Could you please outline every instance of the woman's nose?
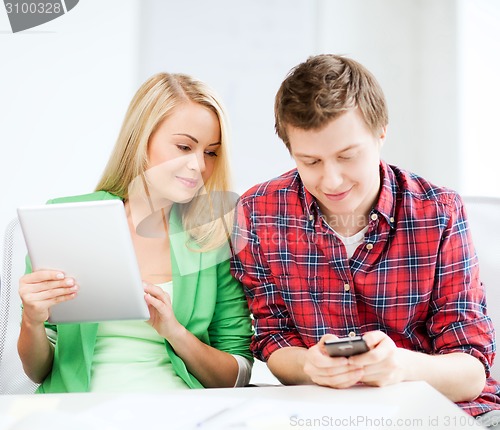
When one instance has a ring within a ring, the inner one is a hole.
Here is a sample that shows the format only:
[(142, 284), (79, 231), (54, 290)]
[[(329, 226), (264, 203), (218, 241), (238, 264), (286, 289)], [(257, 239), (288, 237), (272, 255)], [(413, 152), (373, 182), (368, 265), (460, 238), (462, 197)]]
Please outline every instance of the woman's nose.
[(198, 171), (202, 173), (204, 172), (206, 167), (205, 165), (204, 154), (197, 154), (193, 153), (188, 155), (189, 159), (187, 165), (187, 167), (191, 170)]

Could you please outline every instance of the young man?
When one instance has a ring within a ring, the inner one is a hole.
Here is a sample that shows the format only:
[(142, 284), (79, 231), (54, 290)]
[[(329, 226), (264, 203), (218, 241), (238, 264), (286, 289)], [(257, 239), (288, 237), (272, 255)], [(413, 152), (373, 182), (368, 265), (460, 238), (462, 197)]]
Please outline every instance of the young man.
[[(383, 92), (370, 72), (354, 60), (334, 55), (318, 55), (295, 67), (281, 85), (275, 100), (276, 130), (295, 160), (297, 168), (247, 191), (239, 203), (234, 233), (235, 256), (232, 261), (233, 276), (244, 284), (255, 327), (252, 349), (256, 357), (267, 362), (270, 369), (285, 384), (313, 383), (339, 388), (361, 383), (378, 386), (413, 380), (425, 380), (473, 416), (500, 408), (499, 385), (488, 377), (495, 350), (493, 326), (486, 313), (485, 292), (479, 278), (479, 269), (461, 198), (453, 191), (433, 185), (424, 179), (380, 160), (380, 153), (386, 134), (388, 115)], [(370, 351), (350, 357), (329, 357), (324, 346), (325, 340), (362, 334)]]

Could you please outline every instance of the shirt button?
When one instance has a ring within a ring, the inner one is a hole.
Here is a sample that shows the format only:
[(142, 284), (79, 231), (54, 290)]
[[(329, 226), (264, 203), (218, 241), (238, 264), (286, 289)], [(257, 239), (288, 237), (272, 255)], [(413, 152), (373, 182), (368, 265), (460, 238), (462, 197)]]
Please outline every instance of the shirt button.
[(394, 217), (390, 217), (389, 219), (391, 223), (394, 223), (395, 219), (394, 221)]
[(345, 283), (344, 286), (344, 291), (348, 292), (350, 289), (350, 285), (347, 283)]
[(312, 214), (310, 216), (309, 214), (309, 219), (311, 222), (314, 218)]
[(356, 335), (356, 333), (351, 331), (352, 332), (349, 332), (348, 336), (351, 337), (355, 337)]
[(368, 243), (366, 246), (366, 249), (369, 250), (373, 249), (373, 245), (372, 243)]
[(371, 219), (374, 220), (374, 221), (378, 219), (378, 215), (374, 213), (372, 214), (371, 215)]

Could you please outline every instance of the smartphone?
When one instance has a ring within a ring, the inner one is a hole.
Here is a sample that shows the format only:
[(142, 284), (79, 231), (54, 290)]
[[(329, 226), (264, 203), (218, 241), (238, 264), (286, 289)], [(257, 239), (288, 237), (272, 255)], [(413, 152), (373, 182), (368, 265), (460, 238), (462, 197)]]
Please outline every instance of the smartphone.
[(363, 353), (368, 351), (369, 349), (367, 345), (362, 336), (353, 336), (355, 337), (350, 337), (333, 340), (325, 342), (325, 347), (327, 351), (330, 356), (335, 357), (343, 356), (347, 357)]

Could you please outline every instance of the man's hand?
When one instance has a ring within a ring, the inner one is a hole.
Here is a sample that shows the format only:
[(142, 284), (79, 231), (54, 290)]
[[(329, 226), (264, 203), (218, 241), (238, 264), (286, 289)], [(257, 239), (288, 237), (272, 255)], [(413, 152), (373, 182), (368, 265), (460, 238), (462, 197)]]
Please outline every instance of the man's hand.
[(358, 367), (363, 369), (362, 382), (368, 385), (379, 386), (391, 385), (400, 382), (404, 380), (404, 354), (386, 334), (380, 331), (371, 331), (362, 336), (370, 349), (368, 352), (355, 356), (349, 357), (348, 362), (351, 366)]
[(324, 344), (326, 340), (338, 339), (333, 335), (329, 334), (322, 337), (318, 343), (312, 347), (308, 349), (305, 358), (304, 371), (315, 384), (336, 388), (346, 388), (354, 385), (361, 381), (364, 375), (363, 365), (351, 363), (349, 358), (343, 357), (329, 357)]

